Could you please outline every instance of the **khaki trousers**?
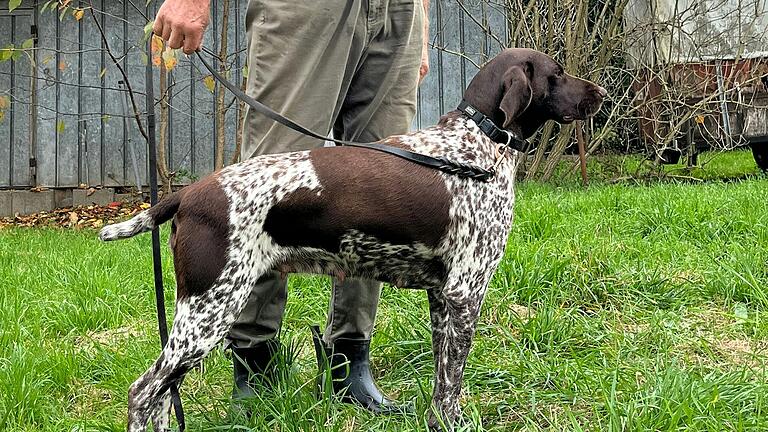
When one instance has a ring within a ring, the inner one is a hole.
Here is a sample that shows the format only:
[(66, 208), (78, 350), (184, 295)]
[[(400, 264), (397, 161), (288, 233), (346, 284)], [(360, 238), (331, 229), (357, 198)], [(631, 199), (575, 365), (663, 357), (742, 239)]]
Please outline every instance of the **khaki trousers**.
[[(279, 112), (318, 133), (332, 133), (336, 138), (365, 142), (407, 132), (416, 111), (416, 95), (422, 45), (423, 11), (421, 0), (250, 0), (246, 20), (249, 38), (247, 93)], [(380, 282), (349, 278), (342, 283), (334, 280), (324, 338), (326, 343), (333, 343), (338, 337), (370, 340), (380, 293)], [(245, 308), (227, 336), (237, 348), (245, 348), (275, 337), (280, 329), (287, 298), (286, 281), (274, 272), (263, 277), (254, 288)], [(241, 159), (260, 155), (312, 149), (324, 143), (299, 134), (250, 110), (246, 116)]]

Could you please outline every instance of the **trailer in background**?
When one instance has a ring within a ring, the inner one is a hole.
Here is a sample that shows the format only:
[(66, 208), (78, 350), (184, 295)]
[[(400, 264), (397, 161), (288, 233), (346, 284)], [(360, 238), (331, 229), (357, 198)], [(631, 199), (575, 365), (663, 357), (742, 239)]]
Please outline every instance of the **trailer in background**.
[(703, 149), (711, 148), (724, 150), (750, 145), (760, 168), (768, 171), (768, 50), (768, 0), (630, 0), (624, 13), (625, 28), (638, 36), (629, 40), (626, 49), (628, 65), (635, 71), (632, 87), (635, 93), (636, 115), (645, 145), (654, 150), (661, 162), (677, 163), (683, 151), (687, 149), (689, 165), (696, 165), (696, 155)]

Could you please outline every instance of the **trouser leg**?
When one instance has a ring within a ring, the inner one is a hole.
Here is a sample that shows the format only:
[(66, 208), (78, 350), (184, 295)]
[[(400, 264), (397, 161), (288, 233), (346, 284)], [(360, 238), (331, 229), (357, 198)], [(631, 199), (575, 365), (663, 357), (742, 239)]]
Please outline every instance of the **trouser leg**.
[(287, 278), (282, 278), (278, 272), (269, 272), (255, 285), (243, 310), (233, 325), (227, 337), (231, 345), (236, 348), (252, 348), (262, 343), (275, 338), (280, 330), (287, 297)]
[(340, 337), (351, 339), (370, 339), (373, 329), (380, 294), (381, 284), (375, 281), (355, 278), (348, 278), (342, 282), (335, 279), (333, 281), (328, 315), (323, 339), (327, 344), (331, 344)]

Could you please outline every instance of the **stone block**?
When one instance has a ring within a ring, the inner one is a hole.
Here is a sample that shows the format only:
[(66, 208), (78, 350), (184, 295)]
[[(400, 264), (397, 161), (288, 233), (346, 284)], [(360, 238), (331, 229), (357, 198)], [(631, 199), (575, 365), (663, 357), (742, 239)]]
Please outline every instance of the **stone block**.
[(73, 198), (72, 189), (54, 189), (54, 199), (55, 207), (57, 208), (72, 207), (73, 203)]
[(21, 190), (17, 190), (12, 192), (12, 213), (23, 215), (45, 211), (52, 211), (55, 207), (54, 190), (37, 191)]
[(5, 191), (0, 191), (0, 217), (10, 217), (14, 215), (12, 209), (12, 191), (7, 190)]
[(106, 189), (101, 189), (95, 190), (92, 194), (88, 195), (88, 190), (82, 189), (76, 189), (72, 190), (73, 200), (72, 206), (78, 206), (97, 205), (104, 206), (114, 201), (114, 193), (113, 189), (104, 188)]
[(114, 199), (115, 201), (126, 202), (142, 202), (143, 200), (141, 196), (136, 194), (128, 193), (119, 193), (114, 195)]

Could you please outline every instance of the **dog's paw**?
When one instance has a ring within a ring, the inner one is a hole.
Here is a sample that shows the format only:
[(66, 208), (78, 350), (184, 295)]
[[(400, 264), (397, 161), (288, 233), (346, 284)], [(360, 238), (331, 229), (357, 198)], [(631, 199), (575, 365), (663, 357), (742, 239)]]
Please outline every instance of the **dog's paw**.
[(108, 225), (100, 230), (99, 235), (99, 239), (102, 241), (110, 241), (118, 239), (119, 230), (115, 228), (115, 225)]

